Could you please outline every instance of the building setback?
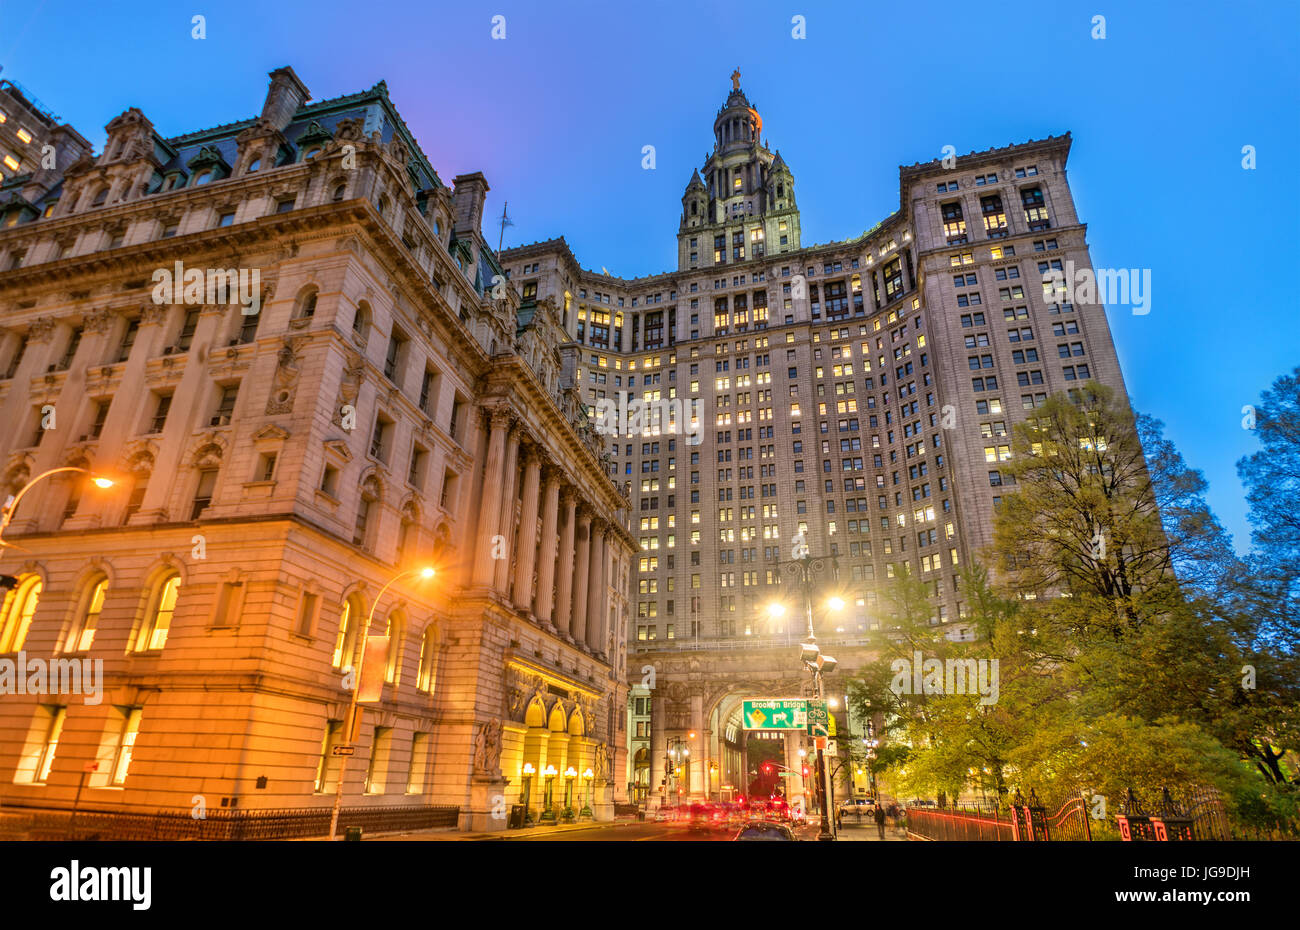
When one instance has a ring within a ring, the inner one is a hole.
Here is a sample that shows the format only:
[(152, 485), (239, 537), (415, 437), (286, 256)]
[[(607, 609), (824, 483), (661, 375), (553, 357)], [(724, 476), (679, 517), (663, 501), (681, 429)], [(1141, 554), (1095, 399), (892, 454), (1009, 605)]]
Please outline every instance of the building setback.
[[(641, 739), (629, 729), (628, 788), (636, 796), (675, 790), (664, 768), (669, 745), (689, 745), (692, 761), (686, 795), (717, 797), (727, 785), (744, 787), (740, 698), (773, 696), (770, 687), (798, 691), (798, 667), (787, 642), (803, 635), (802, 600), (783, 570), (795, 533), (803, 533), (813, 555), (834, 555), (839, 575), (829, 586), (847, 602), (843, 612), (817, 616), (819, 640), (834, 643), (845, 674), (870, 656), (867, 637), (884, 624), (882, 590), (905, 567), (930, 587), (934, 623), (954, 638), (970, 637), (958, 574), (991, 542), (993, 513), (1010, 480), (999, 467), (1010, 455), (1011, 429), (1051, 394), (1091, 379), (1125, 391), (1104, 310), (1099, 303), (1070, 302), (1042, 284), (1044, 274), (1092, 265), (1067, 180), (1068, 134), (899, 169), (900, 208), (857, 238), (804, 247), (792, 170), (765, 141), (761, 116), (739, 87), (739, 74), (714, 123), (715, 149), (683, 193), (675, 271), (629, 280), (584, 270), (562, 238), (505, 250), (500, 257), (525, 302), (551, 300), (562, 309), (561, 324), (580, 346), (577, 375), (587, 405), (621, 398), (698, 403), (698, 422), (649, 421), (641, 432), (607, 437), (611, 473), (632, 499), (630, 528), (639, 545), (629, 599), (630, 683), (639, 689), (650, 666), (657, 686), (641, 693), (654, 711)], [(787, 606), (780, 620), (768, 611), (774, 600)], [(683, 427), (700, 432), (700, 444), (688, 444)]]
[[(12, 495), (52, 468), (75, 467), (33, 483), (5, 529), (0, 571), (12, 578), (0, 612), (0, 657), (102, 659), (103, 695), (0, 694), (0, 801), (6, 809), (71, 808), (81, 780), (80, 810), (190, 810), (201, 795), (207, 809), (330, 808), (344, 746), (351, 745), (344, 808), (455, 806), (461, 828), (503, 828), (506, 803), (518, 803), (524, 767), (557, 769), (556, 808), (570, 767), (592, 791), (595, 817), (608, 818), (623, 787), (630, 570), (637, 541), (626, 530), (628, 500), (609, 474), (574, 381), (580, 362), (555, 305), (492, 286), (503, 270), (480, 233), (487, 181), (476, 172), (442, 183), (389, 99), (387, 85), (316, 103), (290, 67), (274, 70), (260, 116), (167, 139), (134, 107), (109, 122), (102, 154), (7, 82), (0, 89), (0, 146), (7, 155), (0, 199), (0, 480)], [(381, 699), (367, 705), (357, 740), (342, 731), (365, 618), (373, 612), (370, 639), (390, 638), (366, 673), (382, 670)], [(539, 775), (529, 800), (540, 814), (545, 790)], [(108, 490), (89, 484), (87, 472), (115, 480)], [(47, 143), (57, 164), (40, 161)]]

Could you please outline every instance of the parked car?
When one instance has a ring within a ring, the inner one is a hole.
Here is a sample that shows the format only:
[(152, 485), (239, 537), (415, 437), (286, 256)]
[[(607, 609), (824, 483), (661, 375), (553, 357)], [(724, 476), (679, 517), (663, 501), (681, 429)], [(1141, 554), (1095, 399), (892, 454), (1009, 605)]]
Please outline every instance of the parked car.
[(733, 841), (797, 841), (795, 835), (786, 824), (775, 821), (764, 820), (762, 821), (754, 821), (742, 827), (733, 838)]
[(869, 798), (848, 798), (841, 801), (838, 806), (839, 816), (873, 816), (875, 811), (875, 805), (873, 800)]

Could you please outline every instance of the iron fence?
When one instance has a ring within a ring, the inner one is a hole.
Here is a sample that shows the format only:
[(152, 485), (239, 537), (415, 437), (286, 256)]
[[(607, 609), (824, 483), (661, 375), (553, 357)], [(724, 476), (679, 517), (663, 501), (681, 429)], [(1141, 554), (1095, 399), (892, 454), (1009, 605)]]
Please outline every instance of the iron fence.
[[(75, 812), (31, 811), (9, 808), (0, 813), (0, 838), (40, 840), (168, 841), (191, 840), (275, 840), (326, 837), (331, 817), (330, 808), (207, 811), (203, 818), (195, 818), (190, 810), (143, 813), (82, 810)], [(338, 834), (352, 826), (359, 826), (366, 834), (457, 827), (459, 819), (459, 807), (429, 805), (417, 807), (378, 807), (346, 808), (340, 811)]]
[(987, 812), (976, 809), (952, 808), (937, 809), (924, 807), (910, 806), (906, 810), (906, 827), (909, 835), (920, 839), (940, 841), (1011, 841), (1015, 840), (1013, 823), (1009, 815), (997, 811)]

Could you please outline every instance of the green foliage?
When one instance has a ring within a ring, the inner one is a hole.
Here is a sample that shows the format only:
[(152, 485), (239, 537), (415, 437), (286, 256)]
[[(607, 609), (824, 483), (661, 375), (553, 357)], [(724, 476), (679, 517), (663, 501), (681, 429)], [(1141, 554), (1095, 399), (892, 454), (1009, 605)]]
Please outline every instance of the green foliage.
[[(1206, 484), (1162, 434), (1159, 421), (1134, 415), (1108, 388), (1092, 385), (1049, 399), (1034, 419), (1015, 427), (1012, 459), (999, 465), (1011, 486), (995, 519), (994, 542), (982, 565), (968, 566), (961, 575), (962, 603), (975, 641), (952, 642), (934, 625), (927, 585), (903, 570), (882, 595), (888, 622), (877, 636), (878, 656), (848, 688), (854, 711), (886, 721), (878, 760), (899, 796), (969, 795), (973, 790), (1001, 800), (1017, 788), (1055, 799), (1082, 791), (1105, 796), (1113, 814), (1130, 786), (1147, 800), (1167, 786), (1176, 796), (1198, 787), (1217, 787), (1238, 823), (1266, 824), (1294, 818), (1297, 806), (1296, 772), (1286, 764), (1300, 748), (1300, 674), (1293, 597), (1300, 579), (1300, 377), (1280, 378), (1260, 409), (1261, 443), (1285, 462), (1242, 460), (1243, 475), (1292, 491), (1289, 509), (1256, 484), (1251, 508), (1278, 535), (1245, 565), (1204, 499)], [(999, 663), (998, 701), (990, 705), (971, 694), (913, 694), (896, 679), (897, 660), (912, 661), (918, 651), (927, 659), (983, 659)]]

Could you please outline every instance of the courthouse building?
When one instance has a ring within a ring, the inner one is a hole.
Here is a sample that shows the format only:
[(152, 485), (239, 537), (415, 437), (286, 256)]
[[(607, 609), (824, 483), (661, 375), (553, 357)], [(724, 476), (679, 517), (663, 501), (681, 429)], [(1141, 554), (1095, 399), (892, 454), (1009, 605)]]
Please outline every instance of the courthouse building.
[[(613, 475), (632, 500), (631, 526), (639, 548), (629, 597), (630, 683), (639, 687), (653, 669), (648, 734), (630, 732), (626, 782), (658, 791), (673, 781), (664, 768), (671, 746), (691, 748), (687, 795), (716, 797), (749, 784), (738, 702), (746, 697), (797, 697), (809, 687), (789, 644), (804, 636), (803, 599), (786, 568), (795, 534), (802, 533), (813, 555), (835, 557), (837, 573), (820, 578), (815, 624), (820, 643), (842, 663), (827, 690), (842, 697), (844, 677), (870, 655), (869, 635), (885, 623), (882, 589), (905, 568), (930, 588), (933, 623), (954, 639), (969, 637), (959, 573), (992, 539), (992, 515), (1011, 480), (1001, 469), (1011, 454), (1011, 428), (1055, 393), (1091, 379), (1125, 390), (1103, 306), (1072, 302), (1042, 284), (1044, 274), (1091, 268), (1085, 227), (1078, 218), (1066, 176), (1068, 134), (899, 169), (899, 209), (855, 238), (816, 245), (803, 243), (793, 168), (767, 143), (762, 117), (740, 88), (738, 72), (713, 125), (713, 152), (685, 186), (676, 238), (677, 268), (647, 277), (626, 279), (585, 270), (562, 237), (507, 250), (500, 257), (527, 306), (550, 299), (564, 311), (561, 323), (581, 348), (576, 369), (584, 403), (688, 401), (699, 406), (696, 424), (667, 410), (637, 433), (607, 437)], [(786, 740), (786, 764), (798, 769), (797, 741)], [(867, 722), (840, 720), (857, 740)], [(846, 602), (839, 611), (825, 608), (831, 594)], [(699, 444), (689, 444), (683, 426), (699, 431)], [(866, 791), (866, 776), (857, 776), (852, 789)]]
[[(208, 810), (331, 807), (342, 760), (347, 757), (344, 809), (455, 807), (462, 827), (493, 828), (524, 791), (539, 814), (552, 770), (553, 808), (589, 793), (596, 818), (608, 818), (624, 790), (629, 580), (637, 539), (628, 533), (626, 488), (612, 479), (603, 441), (589, 426), (575, 379), (589, 370), (560, 299), (521, 301), (480, 232), (487, 181), (477, 172), (443, 183), (380, 85), (316, 103), (291, 68), (275, 70), (259, 116), (166, 138), (133, 106), (110, 121), (101, 154), (12, 82), (0, 88), (0, 481), (9, 496), (26, 489), (3, 532), (0, 664), (89, 659), (104, 675), (87, 693), (0, 693), (0, 806), (7, 810), (71, 808), (110, 811), (190, 810), (201, 795)], [(377, 649), (363, 678), (383, 672), (356, 738), (342, 730), (368, 616)]]

